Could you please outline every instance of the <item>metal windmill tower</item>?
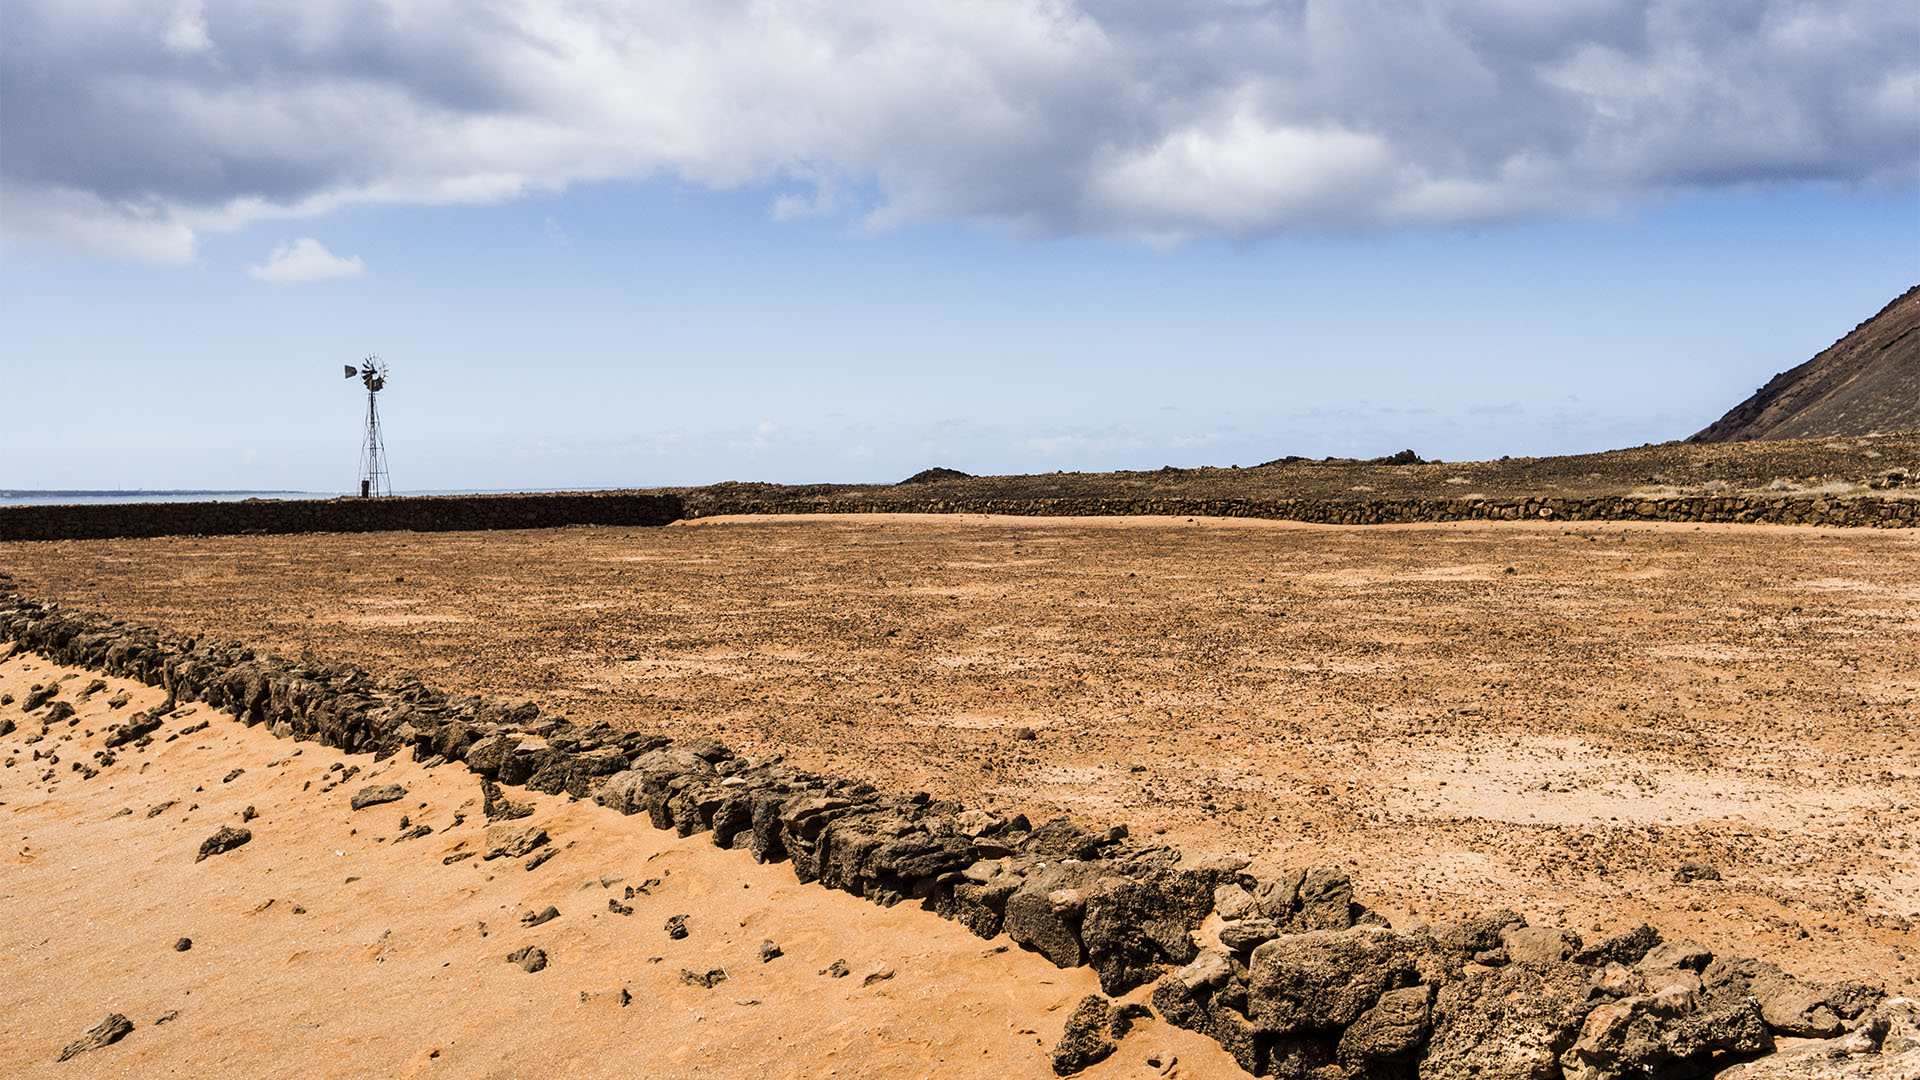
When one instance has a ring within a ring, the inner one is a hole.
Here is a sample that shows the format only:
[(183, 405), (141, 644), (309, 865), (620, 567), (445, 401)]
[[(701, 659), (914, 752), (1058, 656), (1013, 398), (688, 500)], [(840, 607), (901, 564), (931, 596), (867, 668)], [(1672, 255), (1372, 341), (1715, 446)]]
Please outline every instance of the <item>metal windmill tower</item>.
[(358, 368), (345, 364), (345, 378), (360, 376), (367, 390), (367, 413), (360, 458), (359, 494), (363, 497), (391, 496), (392, 492), (388, 472), (387, 456), (377, 409), (377, 393), (385, 387), (388, 367), (376, 356), (370, 356)]

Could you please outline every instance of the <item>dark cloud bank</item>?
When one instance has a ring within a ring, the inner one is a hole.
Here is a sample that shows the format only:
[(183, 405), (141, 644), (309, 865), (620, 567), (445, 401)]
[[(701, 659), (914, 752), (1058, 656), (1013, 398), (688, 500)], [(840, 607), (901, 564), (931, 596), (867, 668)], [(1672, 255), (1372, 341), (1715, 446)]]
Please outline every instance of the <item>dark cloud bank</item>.
[(1188, 236), (1469, 224), (1606, 210), (1684, 192), (1768, 181), (1909, 185), (1920, 175), (1920, 7), (1907, 0), (1561, 0), (1260, 0), (766, 3), (322, 2), (88, 3), (0, 0), (0, 177), (6, 237), (164, 260), (190, 258), (196, 233), (351, 204), (489, 201), (584, 181), (669, 176), (709, 186), (774, 185), (776, 215), (828, 213), (879, 224), (968, 219), (1035, 233), (1091, 233), (1172, 242)]

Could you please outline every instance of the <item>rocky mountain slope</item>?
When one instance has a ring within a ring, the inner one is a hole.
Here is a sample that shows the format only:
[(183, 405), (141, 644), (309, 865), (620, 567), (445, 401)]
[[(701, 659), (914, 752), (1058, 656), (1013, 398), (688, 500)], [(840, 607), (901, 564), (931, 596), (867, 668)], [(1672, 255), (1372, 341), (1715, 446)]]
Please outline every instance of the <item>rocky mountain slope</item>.
[(1690, 437), (1689, 442), (1726, 442), (1855, 436), (1920, 429), (1920, 285), (1916, 285), (1813, 359), (1778, 375), (1712, 425)]

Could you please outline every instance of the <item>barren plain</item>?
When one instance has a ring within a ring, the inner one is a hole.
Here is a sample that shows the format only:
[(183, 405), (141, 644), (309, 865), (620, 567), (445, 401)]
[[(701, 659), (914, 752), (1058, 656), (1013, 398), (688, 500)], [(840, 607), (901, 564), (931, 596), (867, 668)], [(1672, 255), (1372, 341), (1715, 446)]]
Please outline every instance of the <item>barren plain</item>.
[(1400, 923), (1512, 908), (1545, 922), (1610, 933), (1641, 921), (1723, 952), (1762, 956), (1810, 978), (1875, 976), (1910, 994), (1920, 960), (1920, 534), (1774, 527), (1511, 523), (1345, 528), (1244, 520), (847, 517), (707, 519), (659, 529), (199, 538), (0, 545), (0, 563), (25, 594), (150, 624), (419, 675), (447, 690), (538, 701), (576, 716), (677, 735), (716, 735), (741, 751), (778, 752), (807, 767), (1004, 809), (1130, 826), (1202, 852), (1244, 852), (1261, 865), (1346, 864), (1360, 899)]

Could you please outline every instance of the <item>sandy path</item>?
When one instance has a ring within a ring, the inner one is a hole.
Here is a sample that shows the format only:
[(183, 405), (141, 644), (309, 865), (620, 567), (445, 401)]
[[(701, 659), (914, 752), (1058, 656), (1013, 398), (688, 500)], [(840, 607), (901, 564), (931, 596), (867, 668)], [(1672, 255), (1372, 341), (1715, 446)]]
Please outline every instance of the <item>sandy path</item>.
[[(1878, 972), (1911, 993), (1920, 966), (1920, 531), (1567, 523), (1472, 524), (1347, 528), (1242, 520), (837, 516), (703, 520), (667, 528), (201, 539), (0, 545), (0, 562), (27, 594), (148, 623), (418, 674), (446, 690), (538, 701), (581, 718), (677, 735), (715, 735), (742, 752), (782, 752), (798, 766), (1010, 809), (1128, 825), (1197, 851), (1243, 851), (1266, 865), (1348, 864), (1365, 901), (1395, 917), (1443, 920), (1505, 906), (1591, 935), (1645, 921), (1725, 953), (1766, 956), (1814, 979)], [(1720, 881), (1675, 882), (1686, 861), (1712, 864)]]
[[(0, 1075), (12, 1077), (722, 1077), (1051, 1077), (1048, 1054), (1073, 1003), (1098, 987), (1089, 970), (1058, 971), (1039, 957), (982, 940), (908, 904), (889, 909), (792, 881), (791, 870), (661, 832), (593, 805), (524, 792), (560, 853), (530, 872), (520, 859), (441, 861), (482, 845), (477, 781), (463, 770), (357, 757), (246, 728), (201, 706), (161, 727), (147, 750), (126, 748), (91, 780), (70, 769), (73, 760), (92, 761), (108, 725), (159, 701), (159, 691), (113, 680), (45, 738), (18, 701), (0, 708), (20, 729), (0, 739), (0, 819), (6, 842), (0, 865)], [(1217, 1045), (1149, 1020), (1086, 1077), (1153, 1077), (1150, 1056), (1191, 1078), (1240, 1075)], [(21, 698), (30, 685), (69, 674), (60, 698), (71, 701), (93, 677), (25, 655), (0, 663), (0, 691)], [(136, 1026), (122, 1041), (56, 1065), (58, 1051), (107, 1011), (124, 1013)], [(200, 842), (252, 806), (251, 842), (196, 864)], [(404, 784), (405, 800), (353, 812), (348, 798), (370, 782)], [(529, 974), (502, 958), (529, 943), (549, 954), (547, 969)], [(713, 989), (683, 983), (681, 970), (728, 972)], [(519, 917), (550, 904), (562, 917), (529, 930)], [(436, 831), (396, 843), (401, 814)], [(671, 941), (664, 922), (686, 913), (690, 935)], [(762, 964), (761, 940), (777, 941), (785, 955)], [(838, 959), (852, 971), (845, 979), (818, 973)], [(342, 764), (364, 770), (327, 790)], [(59, 754), (54, 766), (31, 758), (35, 749)], [(116, 711), (107, 702), (121, 689), (132, 699)], [(648, 892), (625, 900), (626, 888), (651, 882)], [(632, 905), (631, 916), (609, 911), (609, 900)], [(203, 719), (207, 729), (168, 740)]]

